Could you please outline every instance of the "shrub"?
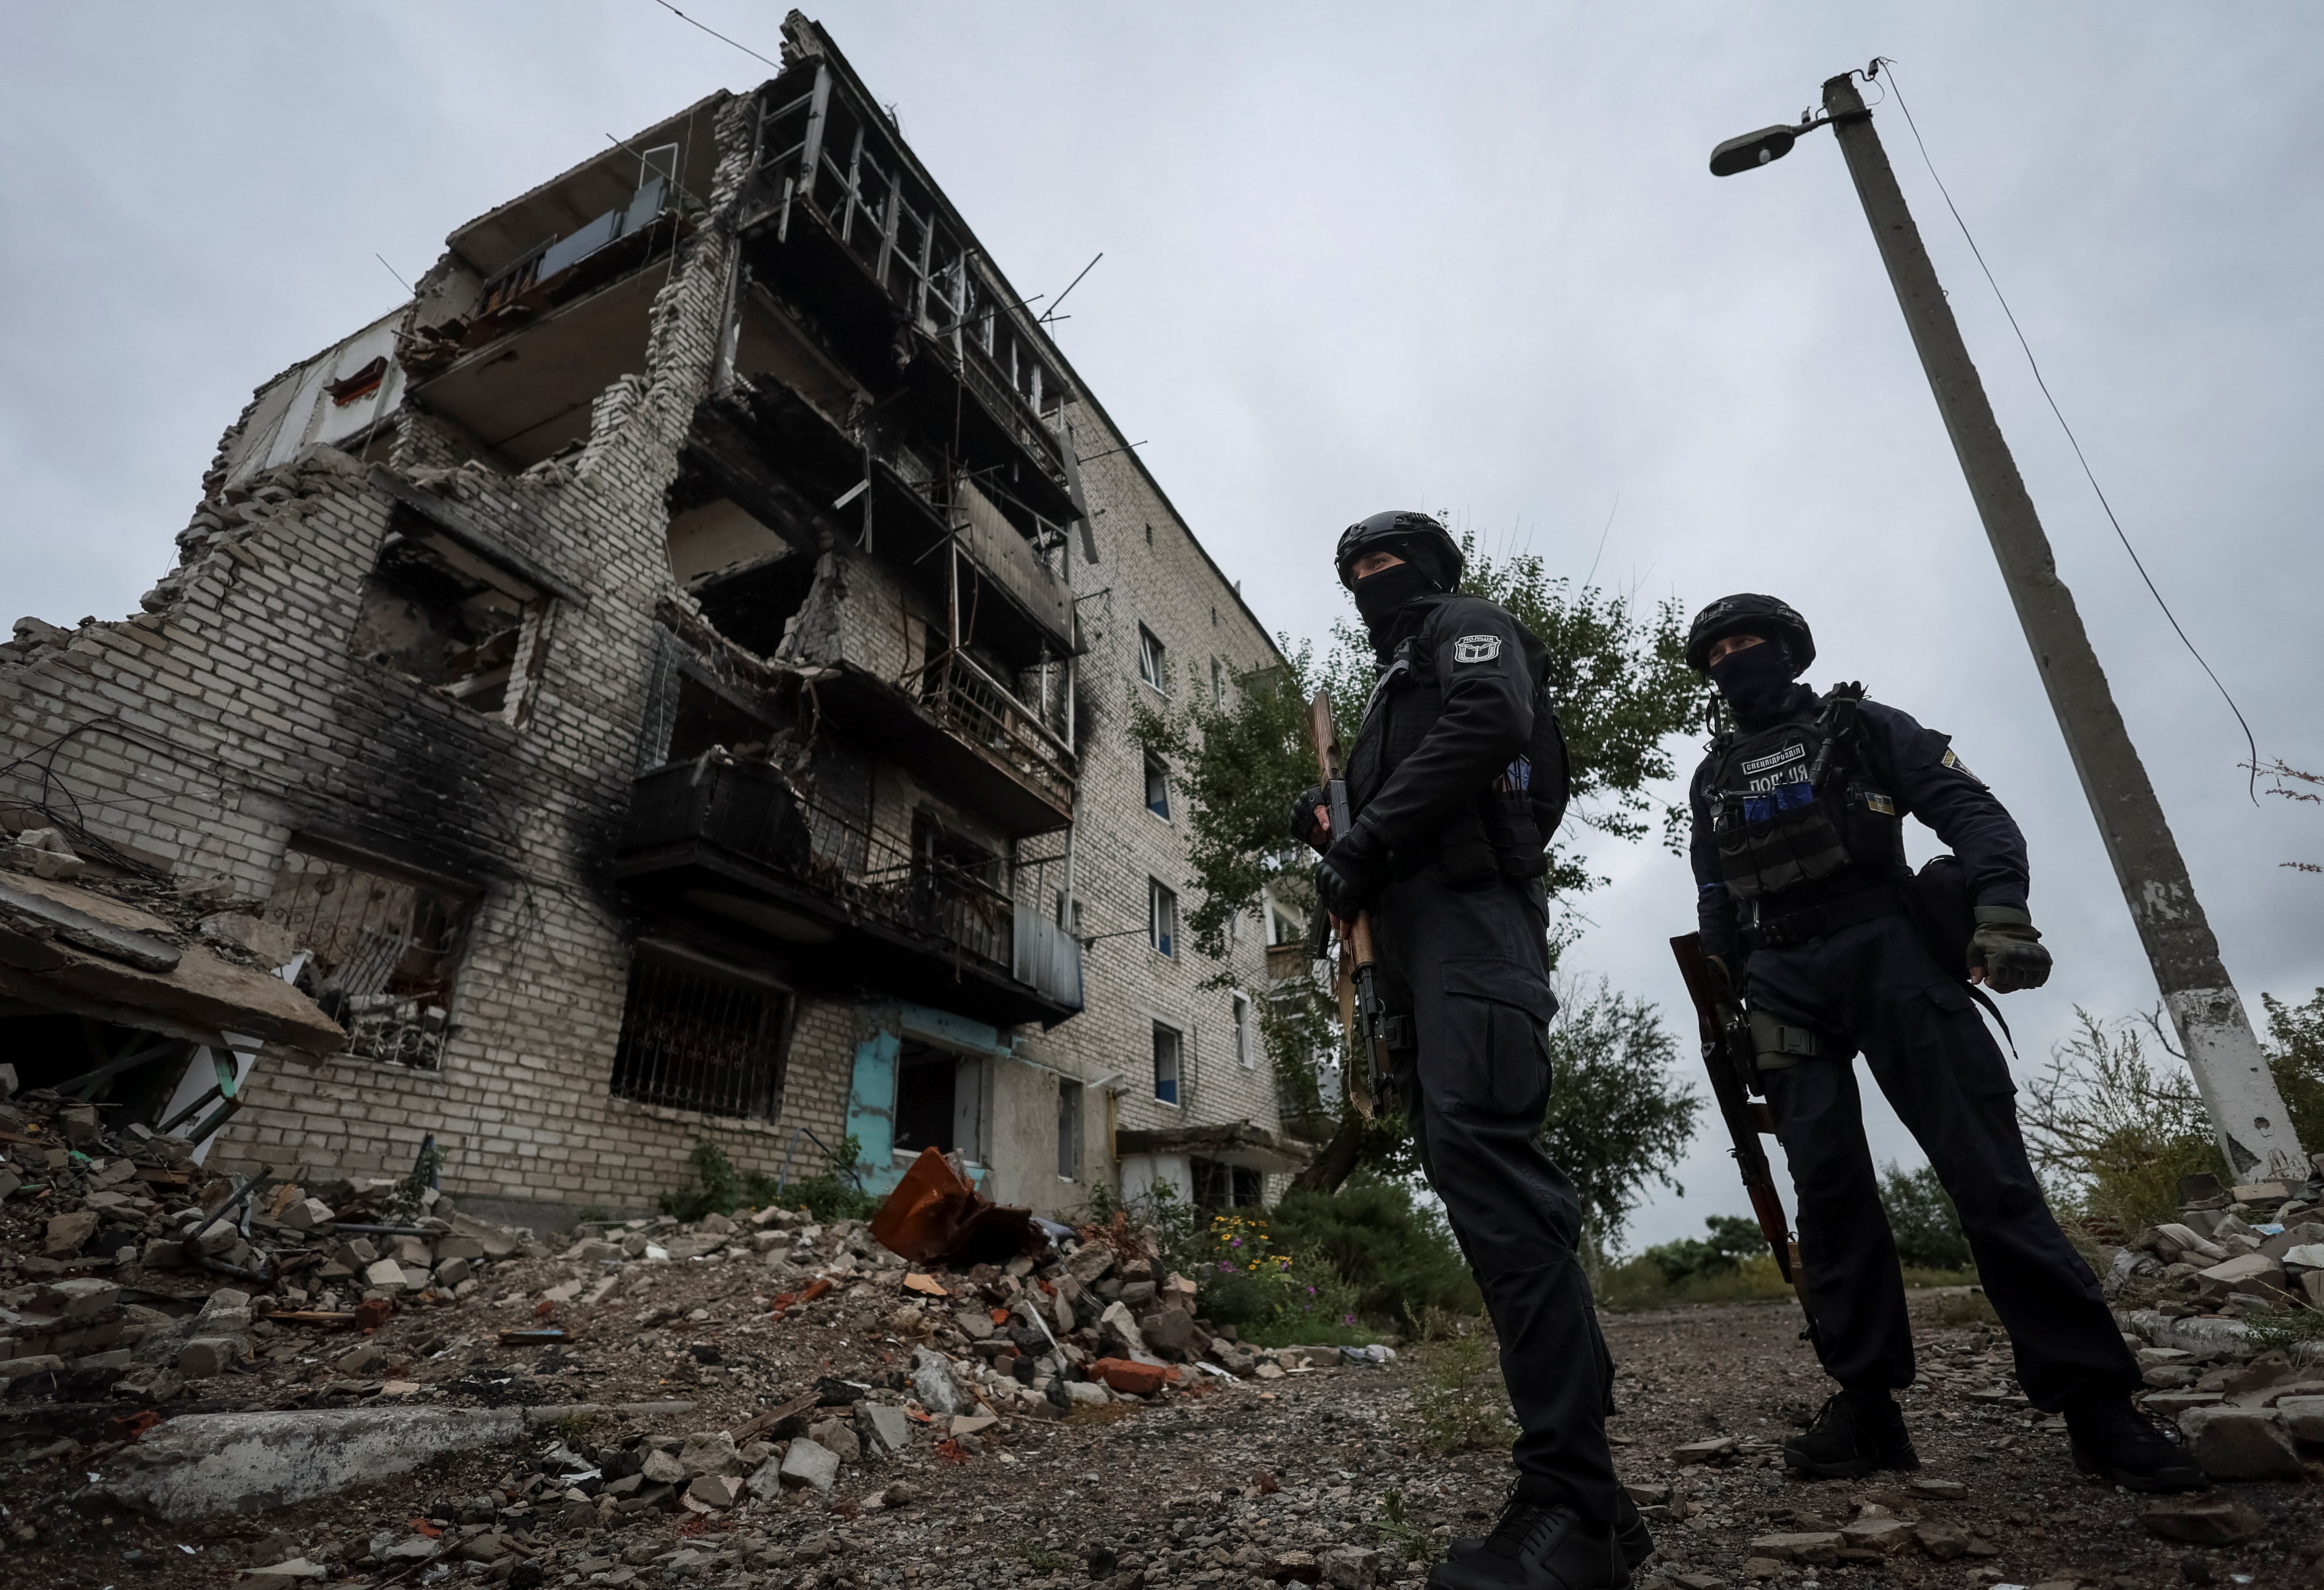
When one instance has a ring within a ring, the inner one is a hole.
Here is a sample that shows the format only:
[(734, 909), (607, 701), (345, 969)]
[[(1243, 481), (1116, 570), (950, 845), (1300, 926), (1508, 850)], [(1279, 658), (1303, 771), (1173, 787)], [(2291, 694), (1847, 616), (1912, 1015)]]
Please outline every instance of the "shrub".
[(1440, 1456), (1467, 1450), (1507, 1450), (1516, 1432), (1508, 1414), (1508, 1399), (1490, 1339), (1482, 1327), (1471, 1322), (1451, 1321), (1434, 1309), (1424, 1312), (1420, 1338), (1405, 1354), (1404, 1374), (1412, 1391), (1412, 1407), (1420, 1427), (1420, 1441), (1425, 1449)]
[(696, 1221), (712, 1213), (729, 1215), (740, 1208), (775, 1205), (805, 1210), (819, 1220), (869, 1217), (881, 1201), (860, 1189), (854, 1171), (861, 1146), (851, 1134), (827, 1157), (821, 1173), (778, 1187), (778, 1179), (761, 1170), (739, 1170), (717, 1143), (701, 1139), (690, 1156), (699, 1184), (696, 1189), (662, 1194), (658, 1201), (662, 1211), (686, 1222)]
[(1712, 1216), (1705, 1218), (1710, 1240), (1686, 1238), (1651, 1247), (1642, 1256), (1658, 1271), (1665, 1285), (1676, 1285), (1693, 1279), (1734, 1271), (1744, 1259), (1765, 1249), (1765, 1239), (1755, 1219), (1730, 1216)]
[(1357, 1312), (1396, 1319), (1415, 1329), (1428, 1308), (1468, 1316), (1482, 1312), (1483, 1300), (1440, 1210), (1420, 1205), (1411, 1183), (1360, 1171), (1334, 1193), (1291, 1192), (1274, 1209), (1271, 1234), (1279, 1248), (1327, 1262), (1355, 1295)]
[(2158, 1010), (2140, 1022), (2107, 1023), (2078, 1009), (2080, 1034), (2053, 1049), (2049, 1072), (2027, 1087), (2020, 1106), (2030, 1157), (2053, 1182), (2053, 1200), (2068, 1220), (2099, 1225), (2123, 1236), (2178, 1216), (2178, 1183), (2182, 1177), (2203, 1172), (2233, 1181), (2212, 1137), (2208, 1113), (2183, 1068), (2150, 1061), (2144, 1045), (2150, 1040), (2175, 1062), (2179, 1058), (2163, 1035)]

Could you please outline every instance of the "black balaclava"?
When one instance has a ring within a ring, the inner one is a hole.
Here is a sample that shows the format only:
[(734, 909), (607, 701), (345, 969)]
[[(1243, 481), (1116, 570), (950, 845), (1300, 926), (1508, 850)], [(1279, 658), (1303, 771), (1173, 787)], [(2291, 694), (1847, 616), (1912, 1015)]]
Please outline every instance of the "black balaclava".
[(1792, 705), (1798, 688), (1793, 682), (1794, 670), (1787, 649), (1780, 640), (1764, 640), (1761, 643), (1730, 652), (1709, 669), (1711, 681), (1735, 711), (1738, 723), (1746, 729), (1755, 729), (1778, 719)]
[(1354, 580), (1351, 588), (1356, 605), (1376, 643), (1393, 626), (1398, 615), (1414, 600), (1440, 588), (1436, 581), (1418, 565), (1407, 559)]

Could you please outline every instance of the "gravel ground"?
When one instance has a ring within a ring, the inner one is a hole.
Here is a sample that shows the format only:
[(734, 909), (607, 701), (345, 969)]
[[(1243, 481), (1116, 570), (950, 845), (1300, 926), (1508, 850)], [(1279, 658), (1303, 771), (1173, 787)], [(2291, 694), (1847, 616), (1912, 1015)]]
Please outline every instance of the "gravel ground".
[[(801, 1419), (845, 1419), (838, 1400), (910, 1402), (914, 1346), (929, 1338), (965, 1365), (979, 1362), (953, 1326), (899, 1334), (904, 1271), (879, 1264), (821, 1299), (773, 1308), (809, 1271), (740, 1247), (715, 1259), (605, 1267), (555, 1258), (506, 1261), (466, 1302), (403, 1308), (371, 1338), (263, 1329), (249, 1372), (189, 1388), (186, 1404), (271, 1407), (693, 1402), (690, 1411), (598, 1419), (274, 1512), (173, 1526), (142, 1521), (73, 1496), (108, 1448), (102, 1437), (20, 1464), (0, 1492), (0, 1585), (386, 1584), (867, 1585), (1013, 1586), (1416, 1583), (1450, 1536), (1484, 1530), (1506, 1487), (1506, 1457), (1489, 1450), (1432, 1456), (1415, 1402), (1429, 1372), (1411, 1353), (1385, 1368), (1314, 1361), (1267, 1379), (1187, 1377), (1157, 1397), (1077, 1404), (1062, 1420), (1015, 1412), (956, 1440), (938, 1418), (901, 1451), (847, 1462), (829, 1493), (798, 1486), (697, 1511), (668, 1493), (646, 1506), (585, 1497), (540, 1471), (558, 1444), (608, 1474), (698, 1432), (733, 1431), (820, 1388), (825, 1404)], [(1905, 1401), (1923, 1469), (1856, 1484), (1789, 1478), (1774, 1449), (1826, 1393), (1788, 1305), (1745, 1305), (1607, 1316), (1621, 1409), (1612, 1426), (1621, 1470), (1646, 1507), (1660, 1546), (1641, 1590), (1837, 1586), (2025, 1585), (2314, 1586), (2324, 1582), (2324, 1491), (2316, 1483), (2232, 1487), (2265, 1524), (2255, 1540), (2205, 1550), (2151, 1537), (2138, 1499), (2074, 1475), (2062, 1434), (2015, 1396), (1997, 1332), (1930, 1327), (1923, 1332), (1924, 1379)], [(1886, 1516), (1910, 1525), (1877, 1548), (1751, 1544)], [(498, 1331), (546, 1322), (569, 1330), (567, 1346), (502, 1347)], [(758, 1464), (792, 1425), (751, 1433), (736, 1469)], [(587, 1294), (610, 1277), (605, 1297), (540, 1306), (541, 1294), (577, 1278)], [(316, 1567), (311, 1579), (250, 1574), (290, 1558)], [(1960, 1548), (1940, 1561), (1917, 1538)], [(1679, 1453), (1707, 1439), (1732, 1449)]]

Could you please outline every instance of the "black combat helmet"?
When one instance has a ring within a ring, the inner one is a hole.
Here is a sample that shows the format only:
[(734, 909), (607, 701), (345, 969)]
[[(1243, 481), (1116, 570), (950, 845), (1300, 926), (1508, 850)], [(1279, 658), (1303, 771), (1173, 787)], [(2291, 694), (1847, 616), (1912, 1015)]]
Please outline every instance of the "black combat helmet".
[(1784, 645), (1794, 679), (1810, 666), (1815, 656), (1814, 642), (1806, 621), (1790, 605), (1767, 595), (1745, 593), (1725, 596), (1697, 614), (1689, 629), (1684, 653), (1686, 664), (1697, 672), (1708, 672), (1708, 653), (1714, 642), (1737, 633), (1751, 633)]
[(1422, 569), (1442, 590), (1457, 590), (1465, 564), (1458, 544), (1440, 522), (1425, 513), (1409, 511), (1389, 511), (1374, 514), (1347, 528), (1338, 540), (1334, 564), (1342, 585), (1353, 588), (1352, 565), (1366, 552), (1376, 550), (1389, 550)]

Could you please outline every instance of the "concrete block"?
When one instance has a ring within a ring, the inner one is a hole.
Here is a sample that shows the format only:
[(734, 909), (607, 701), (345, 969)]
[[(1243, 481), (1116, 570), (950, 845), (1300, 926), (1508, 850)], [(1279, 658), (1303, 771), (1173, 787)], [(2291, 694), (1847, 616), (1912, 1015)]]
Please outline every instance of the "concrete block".
[(890, 1453), (902, 1450), (911, 1443), (911, 1423), (902, 1409), (887, 1404), (860, 1403), (856, 1411), (856, 1428), (859, 1437), (876, 1450)]
[(2281, 1418), (2286, 1431), (2296, 1443), (2315, 1447), (2324, 1447), (2324, 1395), (2285, 1397), (2276, 1404), (2274, 1410)]
[(213, 1336), (191, 1338), (180, 1345), (175, 1366), (180, 1374), (188, 1380), (207, 1379), (224, 1373), (244, 1357), (247, 1352), (246, 1339), (237, 1336)]
[(802, 1438), (791, 1442), (779, 1472), (782, 1480), (794, 1485), (809, 1486), (825, 1494), (831, 1490), (838, 1475), (841, 1462), (838, 1456), (818, 1442)]
[(2179, 1421), (2192, 1456), (2209, 1477), (2226, 1481), (2301, 1480), (2304, 1471), (2283, 1421), (2275, 1410), (2229, 1407), (2192, 1409), (2181, 1414)]
[(90, 1486), (91, 1494), (173, 1522), (267, 1511), (438, 1462), (450, 1454), (512, 1442), (527, 1432), (522, 1410), (393, 1408), (189, 1415), (170, 1419), (105, 1459)]
[(696, 1432), (687, 1437), (678, 1457), (680, 1466), (687, 1476), (719, 1475), (739, 1474), (742, 1466), (734, 1443), (730, 1434), (724, 1430)]

